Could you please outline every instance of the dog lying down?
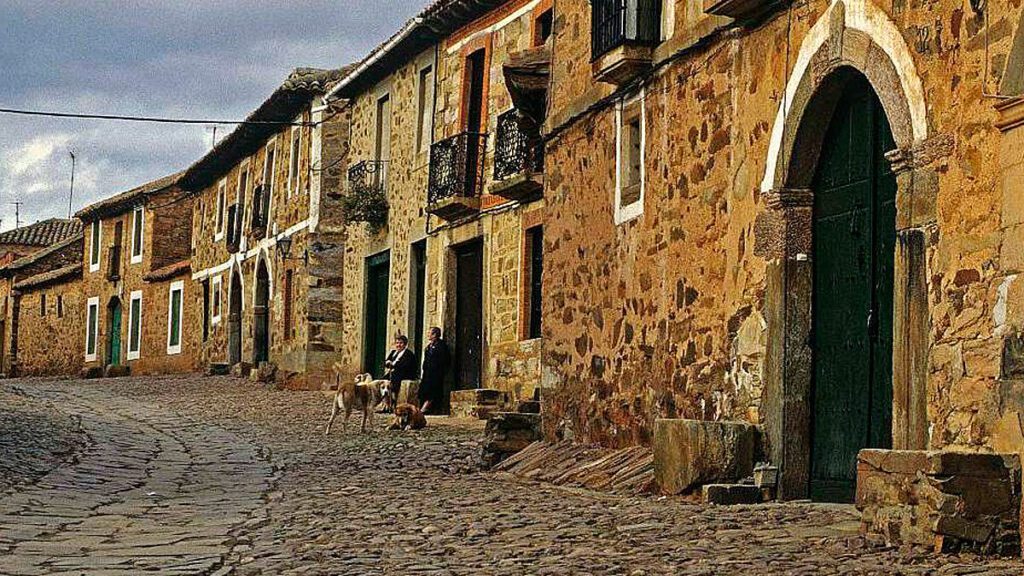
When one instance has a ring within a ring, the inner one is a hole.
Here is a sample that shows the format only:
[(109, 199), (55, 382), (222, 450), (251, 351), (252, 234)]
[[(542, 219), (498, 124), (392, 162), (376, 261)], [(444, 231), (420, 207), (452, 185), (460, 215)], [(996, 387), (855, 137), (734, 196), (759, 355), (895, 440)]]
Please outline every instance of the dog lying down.
[(374, 380), (371, 374), (361, 374), (357, 376), (350, 382), (342, 382), (342, 368), (336, 363), (333, 368), (337, 391), (332, 403), (332, 411), (324, 433), (326, 435), (330, 434), (333, 423), (339, 412), (344, 410), (343, 431), (347, 426), (347, 422), (353, 409), (359, 409), (363, 415), (360, 431), (365, 433), (367, 424), (373, 425), (373, 410), (390, 395), (390, 391), (387, 380)]
[(395, 408), (393, 421), (387, 430), (400, 430), (404, 431), (415, 430), (419, 430), (426, 427), (427, 423), (426, 419), (422, 411), (417, 406), (410, 404), (404, 403), (399, 405)]

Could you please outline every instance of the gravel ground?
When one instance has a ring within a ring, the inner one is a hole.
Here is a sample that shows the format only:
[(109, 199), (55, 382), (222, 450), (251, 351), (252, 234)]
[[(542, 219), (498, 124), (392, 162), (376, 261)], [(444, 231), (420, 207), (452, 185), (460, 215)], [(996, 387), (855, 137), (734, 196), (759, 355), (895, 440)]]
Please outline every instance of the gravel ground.
[[(201, 492), (232, 521), (207, 522), (201, 552), (190, 556), (168, 539), (179, 532), (166, 527), (159, 572), (227, 575), (282, 574), (472, 574), (476, 575), (619, 574), (632, 576), (663, 574), (1022, 574), (1020, 560), (986, 560), (968, 555), (937, 557), (921, 549), (889, 549), (858, 536), (856, 512), (849, 506), (784, 504), (744, 507), (699, 506), (676, 499), (619, 496), (541, 484), (477, 470), (481, 423), (436, 419), (422, 432), (386, 432), (380, 429), (361, 436), (356, 425), (325, 438), (322, 432), (330, 404), (321, 393), (272, 391), (228, 378), (177, 377), (58, 383), (21, 383), (35, 397), (80, 412), (95, 435), (103, 430), (104, 417), (152, 430), (183, 446), (170, 457), (163, 454), (163, 442), (137, 465), (152, 470), (188, 461), (192, 466), (225, 460), (224, 453), (236, 453)], [(11, 515), (6, 516), (0, 499), (0, 557), (6, 541), (22, 572), (11, 572), (0, 562), (0, 574), (50, 574), (54, 567), (75, 567), (70, 560), (53, 563), (48, 549), (30, 540), (14, 541)], [(158, 564), (131, 564), (117, 556), (96, 556), (107, 543), (86, 541), (79, 547), (88, 557), (76, 568), (103, 565), (103, 574), (129, 574)], [(167, 522), (188, 523), (197, 512), (195, 506), (163, 509)], [(132, 537), (115, 543), (122, 552), (137, 544)], [(78, 537), (65, 534), (64, 543)]]

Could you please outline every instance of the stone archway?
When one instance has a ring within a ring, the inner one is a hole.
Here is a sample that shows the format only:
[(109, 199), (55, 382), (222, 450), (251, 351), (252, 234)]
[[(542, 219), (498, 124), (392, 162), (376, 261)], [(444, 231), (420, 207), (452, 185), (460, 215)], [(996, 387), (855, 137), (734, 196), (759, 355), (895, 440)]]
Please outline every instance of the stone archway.
[(892, 447), (908, 450), (927, 446), (926, 398), (928, 321), (925, 253), (934, 236), (937, 179), (922, 159), (934, 144), (928, 141), (923, 91), (904, 40), (887, 16), (866, 0), (835, 1), (805, 38), (774, 125), (762, 188), (768, 208), (757, 218), (755, 252), (768, 260), (765, 317), (768, 325), (763, 416), (770, 459), (781, 467), (780, 497), (787, 499), (808, 497), (810, 483), (812, 402), (815, 354), (812, 345), (814, 277), (813, 231), (814, 181), (828, 124), (850, 78), (863, 77), (877, 95), (897, 146), (886, 155), (896, 176), (896, 235), (894, 265), (892, 372)]
[(270, 343), (270, 274), (265, 259), (260, 258), (256, 265), (255, 280), (255, 289), (253, 313), (253, 365), (258, 367), (261, 363), (269, 361)]

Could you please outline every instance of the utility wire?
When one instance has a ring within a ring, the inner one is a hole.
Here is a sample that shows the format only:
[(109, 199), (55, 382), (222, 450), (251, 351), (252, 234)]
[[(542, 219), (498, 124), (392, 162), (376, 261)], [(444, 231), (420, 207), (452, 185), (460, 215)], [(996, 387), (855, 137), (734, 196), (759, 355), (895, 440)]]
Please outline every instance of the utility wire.
[(261, 125), (284, 126), (316, 126), (314, 122), (303, 122), (244, 120), (240, 121), (228, 120), (194, 119), (158, 117), (105, 114), (93, 114), (30, 110), (6, 108), (0, 108), (0, 114), (7, 114), (27, 116), (81, 119), (91, 119), (124, 121), (171, 124), (206, 125)]

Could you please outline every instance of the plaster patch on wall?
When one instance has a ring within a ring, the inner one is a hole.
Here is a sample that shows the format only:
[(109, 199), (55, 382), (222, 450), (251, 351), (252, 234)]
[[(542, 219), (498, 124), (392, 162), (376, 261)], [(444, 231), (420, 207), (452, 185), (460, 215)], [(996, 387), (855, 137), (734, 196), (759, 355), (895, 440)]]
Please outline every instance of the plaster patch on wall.
[(1008, 295), (1010, 287), (1016, 279), (1018, 275), (1010, 275), (1003, 279), (997, 290), (997, 299), (992, 311), (996, 335), (1003, 335), (1007, 330), (1006, 324), (1007, 320), (1007, 315)]

